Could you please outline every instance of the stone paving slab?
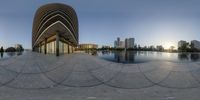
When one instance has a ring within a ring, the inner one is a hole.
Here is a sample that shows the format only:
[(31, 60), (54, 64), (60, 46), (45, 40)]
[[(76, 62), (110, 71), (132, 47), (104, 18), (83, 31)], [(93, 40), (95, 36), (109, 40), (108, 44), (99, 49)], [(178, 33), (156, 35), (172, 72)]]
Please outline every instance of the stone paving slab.
[(95, 56), (91, 56), (83, 53), (79, 53), (64, 55), (57, 57), (53, 55), (46, 55), (32, 52), (28, 52), (20, 56), (16, 56), (11, 58), (5, 59), (0, 59), (0, 100), (123, 100), (121, 99), (128, 100), (199, 100), (200, 96), (200, 62), (184, 63), (180, 63), (168, 61), (155, 61), (143, 63), (135, 64), (125, 64), (110, 62), (99, 58)]
[(55, 83), (54, 83), (43, 75), (44, 74), (20, 74), (19, 76), (15, 78), (16, 79), (11, 82), (5, 85), (11, 88), (22, 89), (42, 89), (49, 88), (53, 86), (54, 86)]

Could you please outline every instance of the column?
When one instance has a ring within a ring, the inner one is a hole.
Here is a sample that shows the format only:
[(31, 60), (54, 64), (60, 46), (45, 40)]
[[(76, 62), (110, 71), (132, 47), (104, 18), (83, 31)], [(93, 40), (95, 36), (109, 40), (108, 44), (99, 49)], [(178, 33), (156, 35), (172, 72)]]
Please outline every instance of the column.
[(41, 53), (41, 46), (42, 46), (40, 42), (39, 44), (39, 53)]
[(57, 32), (56, 35), (56, 56), (59, 56), (59, 32)]
[(47, 38), (45, 38), (44, 48), (44, 52), (46, 55), (47, 51)]
[(70, 52), (69, 48), (70, 50), (69, 45), (68, 43), (68, 45), (68, 55)]

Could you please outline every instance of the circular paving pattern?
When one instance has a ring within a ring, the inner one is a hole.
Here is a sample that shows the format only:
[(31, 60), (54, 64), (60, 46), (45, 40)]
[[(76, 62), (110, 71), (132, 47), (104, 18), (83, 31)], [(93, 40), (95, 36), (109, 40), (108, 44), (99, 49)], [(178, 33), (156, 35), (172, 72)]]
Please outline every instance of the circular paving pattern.
[(47, 55), (31, 52), (25, 53), (27, 54), (6, 59), (0, 59), (0, 86), (4, 86), (12, 88), (21, 89), (42, 89), (51, 88), (62, 85), (68, 87), (91, 87), (101, 85), (103, 84), (112, 87), (126, 89), (137, 89), (151, 87), (157, 85), (162, 87), (171, 88), (183, 89), (200, 87), (200, 62), (186, 63), (180, 63), (165, 61), (149, 62), (137, 64), (124, 64), (111, 62), (100, 59), (98, 57), (92, 56), (85, 54), (73, 54), (65, 55), (58, 57), (51, 55)]

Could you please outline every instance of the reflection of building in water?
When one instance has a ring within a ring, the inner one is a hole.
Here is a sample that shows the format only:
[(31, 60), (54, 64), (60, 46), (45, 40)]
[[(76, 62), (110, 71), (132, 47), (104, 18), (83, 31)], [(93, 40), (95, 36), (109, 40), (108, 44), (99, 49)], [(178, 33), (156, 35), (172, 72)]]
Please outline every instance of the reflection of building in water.
[(105, 50), (101, 51), (102, 55), (107, 54), (107, 55), (111, 53), (112, 52), (108, 50)]
[(114, 57), (117, 62), (123, 61), (121, 60), (122, 56), (121, 52), (122, 54), (122, 52), (117, 51), (115, 52), (114, 53)]
[(80, 44), (79, 47), (81, 50), (90, 49), (97, 49), (98, 47), (98, 45), (96, 44)]
[(195, 49), (196, 49), (200, 50), (200, 41), (194, 40), (192, 40), (191, 43)]
[(132, 63), (131, 62), (133, 63), (135, 60), (135, 52), (133, 51), (128, 51), (130, 52), (126, 52), (125, 57), (126, 62)]
[(189, 58), (187, 53), (178, 53), (178, 59), (181, 60), (188, 60)]
[(181, 60), (185, 60), (198, 61), (200, 60), (200, 54), (196, 53), (179, 53), (178, 55), (178, 59)]
[(133, 63), (135, 60), (135, 52), (133, 51), (120, 52), (116, 51), (118, 52), (114, 52), (114, 56), (116, 61), (119, 62), (129, 63)]
[(200, 59), (200, 55), (198, 54), (191, 54), (190, 57), (192, 61), (198, 61)]

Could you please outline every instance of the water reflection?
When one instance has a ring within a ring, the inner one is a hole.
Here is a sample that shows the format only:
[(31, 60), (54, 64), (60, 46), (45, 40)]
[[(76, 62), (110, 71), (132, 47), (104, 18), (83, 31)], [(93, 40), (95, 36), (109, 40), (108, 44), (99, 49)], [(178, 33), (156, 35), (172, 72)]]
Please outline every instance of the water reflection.
[(23, 52), (17, 52), (17, 56), (22, 55)]
[(1, 58), (3, 58), (3, 52), (1, 52)]
[(7, 52), (7, 54), (10, 58), (11, 57), (15, 55), (15, 52)]
[(156, 61), (160, 60), (178, 62), (189, 62), (200, 61), (200, 53), (175, 53), (159, 52), (143, 51), (102, 51), (98, 52), (98, 54), (99, 57), (110, 61), (122, 63), (142, 63), (150, 61)]
[(186, 53), (178, 53), (178, 59), (181, 60), (189, 60), (188, 54)]
[[(124, 52), (120, 51), (104, 51), (100, 52), (101, 57), (107, 60), (115, 62), (124, 63), (137, 63), (141, 62), (141, 60), (139, 61), (140, 60), (135, 60), (135, 58), (137, 54), (137, 52), (133, 51)], [(99, 53), (98, 54), (99, 56)]]
[(200, 59), (200, 54), (196, 53), (179, 53), (178, 55), (178, 59), (184, 61), (199, 61)]
[(190, 56), (192, 61), (198, 61), (200, 59), (200, 55), (198, 54), (191, 54), (191, 56)]
[(119, 62), (127, 63), (131, 63), (135, 62), (135, 52), (132, 51), (128, 52), (121, 52), (117, 51), (119, 52), (114, 52), (114, 56), (116, 61)]
[(1, 52), (0, 54), (1, 56), (1, 60), (3, 58), (7, 58), (15, 56), (19, 56), (23, 54), (25, 52)]
[(91, 55), (97, 55), (97, 51), (95, 50), (85, 50), (85, 53), (87, 53)]
[(103, 56), (105, 54), (110, 54), (112, 52), (110, 51), (104, 50), (106, 51), (102, 51)]

